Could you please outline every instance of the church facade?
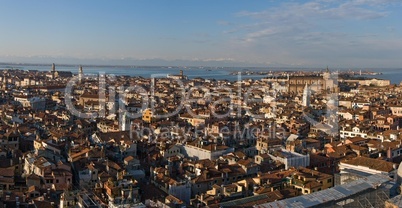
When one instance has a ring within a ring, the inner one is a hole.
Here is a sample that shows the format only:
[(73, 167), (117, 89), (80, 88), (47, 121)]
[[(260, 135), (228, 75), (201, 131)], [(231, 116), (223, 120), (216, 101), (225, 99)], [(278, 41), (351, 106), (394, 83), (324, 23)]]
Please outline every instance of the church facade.
[(322, 75), (310, 76), (295, 76), (289, 77), (289, 79), (287, 83), (288, 91), (290, 93), (296, 94), (300, 94), (304, 91), (306, 84), (312, 92), (317, 92), (326, 91), (330, 93), (333, 93), (338, 91), (337, 80), (331, 76), (330, 72), (326, 70)]

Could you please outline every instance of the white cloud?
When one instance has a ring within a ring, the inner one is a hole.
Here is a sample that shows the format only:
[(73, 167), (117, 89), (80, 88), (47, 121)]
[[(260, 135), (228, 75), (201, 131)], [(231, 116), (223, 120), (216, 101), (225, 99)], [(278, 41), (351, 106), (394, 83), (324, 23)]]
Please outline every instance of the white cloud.
[(265, 29), (253, 32), (248, 34), (246, 38), (247, 41), (252, 41), (257, 38), (265, 37), (277, 34), (281, 32), (283, 30), (280, 28), (268, 28), (266, 29)]
[[(368, 65), (375, 57), (375, 53), (387, 54), (387, 50), (396, 52), (389, 42), (397, 42), (393, 46), (402, 51), (402, 47), (396, 39), (388, 39), (386, 44), (382, 39), (386, 39), (384, 33), (389, 33), (391, 24), (385, 26), (377, 25), (373, 28), (371, 22), (375, 19), (389, 18), (391, 7), (401, 3), (393, 0), (313, 0), (305, 3), (293, 2), (286, 2), (274, 7), (259, 11), (243, 11), (236, 13), (237, 18), (250, 21), (249, 23), (226, 28), (226, 35), (232, 37), (232, 44), (237, 45), (239, 50), (245, 51), (250, 59), (271, 62), (278, 62), (298, 65), (302, 64), (311, 65), (324, 64), (330, 62), (338, 62), (338, 64), (351, 64), (353, 60), (353, 54), (356, 53), (360, 60), (365, 60)], [(383, 26), (384, 30), (377, 30)]]

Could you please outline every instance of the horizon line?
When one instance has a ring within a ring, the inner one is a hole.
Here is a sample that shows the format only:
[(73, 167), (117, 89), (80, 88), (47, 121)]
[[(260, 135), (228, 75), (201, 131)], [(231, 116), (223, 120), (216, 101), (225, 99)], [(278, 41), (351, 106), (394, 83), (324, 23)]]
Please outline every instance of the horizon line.
[[(327, 67), (319, 67), (297, 66), (268, 66), (264, 67), (260, 66), (202, 66), (180, 65), (122, 65), (116, 64), (118, 65), (98, 64), (78, 64), (74, 63), (70, 64), (62, 63), (58, 64), (53, 62), (51, 63), (30, 63), (26, 62), (24, 63), (18, 62), (20, 63), (12, 62), (0, 62), (0, 65), (7, 65), (30, 66), (52, 66), (53, 63), (57, 66), (76, 67), (82, 66), (83, 67), (112, 67), (116, 68), (127, 67), (133, 68), (138, 67), (143, 67), (147, 68), (154, 67), (162, 68), (166, 67), (183, 68), (241, 68), (248, 69), (246, 68), (263, 69), (270, 69), (268, 68), (277, 69), (309, 69), (326, 70)], [(385, 69), (402, 69), (402, 67), (386, 67), (382, 68), (376, 67), (337, 67), (331, 69), (334, 70), (369, 70), (378, 69), (376, 70)]]

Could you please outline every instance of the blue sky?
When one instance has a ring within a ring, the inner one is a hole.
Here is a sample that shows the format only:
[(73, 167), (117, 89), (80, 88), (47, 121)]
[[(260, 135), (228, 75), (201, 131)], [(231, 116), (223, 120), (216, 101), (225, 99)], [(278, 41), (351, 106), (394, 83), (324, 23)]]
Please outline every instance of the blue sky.
[(212, 0), (196, 1), (174, 0), (124, 0), (108, 1), (104, 0), (38, 1), (11, 1), (1, 1), (0, 24), (2, 31), (0, 35), (0, 62), (58, 63), (79, 64), (187, 65), (246, 66), (266, 66), (337, 67), (402, 67), (402, 2), (397, 0), (328, 0), (292, 1), (268, 0), (264, 1)]

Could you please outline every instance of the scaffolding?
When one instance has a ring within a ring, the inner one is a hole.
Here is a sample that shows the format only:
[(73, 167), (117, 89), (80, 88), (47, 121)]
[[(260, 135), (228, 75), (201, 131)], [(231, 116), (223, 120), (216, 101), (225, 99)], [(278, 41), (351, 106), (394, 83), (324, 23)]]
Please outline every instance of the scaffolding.
[[(291, 198), (260, 205), (257, 207), (309, 207), (318, 208), (327, 207), (340, 208), (371, 207), (369, 208), (385, 207), (385, 202), (397, 194), (397, 184), (389, 177), (383, 174), (377, 174), (366, 177), (362, 177), (359, 179), (340, 185), (335, 186), (335, 187), (310, 194)], [(351, 174), (349, 176), (345, 176), (345, 181), (351, 180), (357, 175)], [(337, 180), (340, 180), (339, 175)]]
[(381, 189), (377, 189), (375, 190), (369, 190), (368, 189), (366, 193), (361, 193), (354, 196), (349, 197), (338, 202), (334, 202), (330, 204), (321, 205), (315, 207), (320, 207), (341, 208), (378, 208), (385, 207), (385, 202), (390, 198), (386, 191), (386, 190)]
[(347, 171), (349, 172), (339, 173), (334, 174), (334, 186), (350, 183), (350, 182), (364, 178), (370, 176), (370, 174), (358, 173), (354, 173), (351, 171)]

